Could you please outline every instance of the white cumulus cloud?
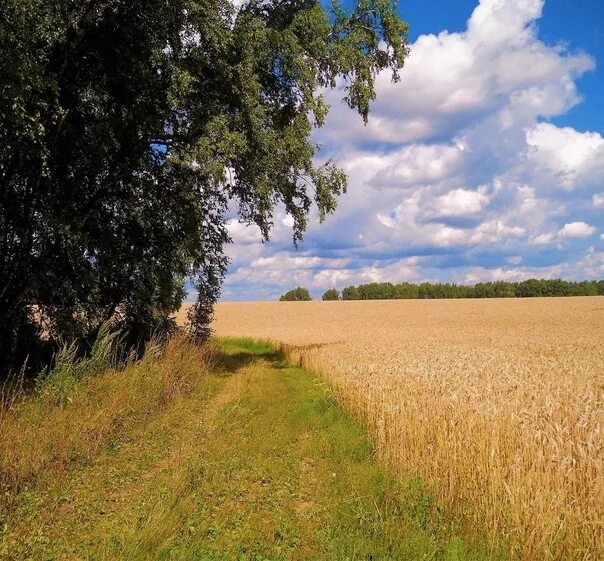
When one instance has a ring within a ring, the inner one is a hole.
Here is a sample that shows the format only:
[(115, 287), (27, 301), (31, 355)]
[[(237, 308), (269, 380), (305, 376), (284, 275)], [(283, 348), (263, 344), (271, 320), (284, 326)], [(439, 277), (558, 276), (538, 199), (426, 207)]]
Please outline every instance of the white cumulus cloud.
[(450, 191), (444, 195), (436, 197), (434, 205), (435, 207), (434, 216), (446, 217), (465, 216), (475, 215), (481, 212), (489, 200), (488, 195), (485, 188), (481, 188), (475, 191), (460, 188)]
[(544, 0), (481, 0), (469, 16), (466, 29), (455, 34), (444, 31), (420, 36), (413, 44), (399, 83), (393, 84), (387, 71), (376, 76), (376, 95), (367, 126), (342, 103), (344, 83), (325, 95), (332, 108), (325, 127), (317, 133), (316, 140), (323, 145), (323, 157), (332, 159), (348, 173), (349, 187), (336, 212), (322, 225), (313, 222), (298, 254), (291, 246), (291, 220), (281, 213), (275, 217), (275, 241), (262, 245), (258, 232), (233, 221), (229, 226), (232, 237), (240, 242), (228, 250), (233, 262), (225, 287), (226, 297), (247, 297), (246, 290), (270, 298), (297, 284), (316, 290), (360, 282), (416, 280), (454, 280), (458, 282), (556, 276), (572, 278), (591, 277), (602, 273), (601, 253), (588, 253), (589, 237), (604, 230), (604, 216), (593, 210), (604, 208), (604, 139), (601, 131), (582, 131), (549, 122), (583, 101), (575, 81), (595, 66), (595, 61), (587, 54), (541, 41), (537, 23), (544, 7)]
[(593, 132), (581, 133), (570, 127), (559, 128), (549, 123), (540, 123), (526, 133), (529, 150), (528, 154), (529, 160), (544, 171), (550, 173), (557, 181), (560, 186), (567, 189), (572, 189), (586, 182), (596, 179), (604, 179), (604, 139), (599, 133)]
[(591, 236), (596, 230), (593, 226), (591, 226), (585, 222), (581, 221), (574, 222), (568, 223), (559, 231), (559, 236), (562, 238), (583, 238)]
[(580, 101), (573, 79), (595, 66), (593, 60), (585, 54), (569, 54), (538, 41), (536, 27), (532, 25), (542, 12), (544, 0), (482, 0), (469, 18), (467, 31), (459, 33), (444, 32), (420, 36), (413, 45), (399, 83), (392, 83), (388, 72), (381, 73), (376, 80), (377, 98), (368, 127), (343, 115), (347, 110), (336, 102), (344, 95), (341, 90), (327, 94), (334, 107), (325, 135), (329, 138), (341, 140), (356, 136), (388, 143), (409, 143), (452, 132), (461, 126), (483, 118), (485, 111), (494, 112), (512, 104), (533, 115), (550, 116), (568, 109)]

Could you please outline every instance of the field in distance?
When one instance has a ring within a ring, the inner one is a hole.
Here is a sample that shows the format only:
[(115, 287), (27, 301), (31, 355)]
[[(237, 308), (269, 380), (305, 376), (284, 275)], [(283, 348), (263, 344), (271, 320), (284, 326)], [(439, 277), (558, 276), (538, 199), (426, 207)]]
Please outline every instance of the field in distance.
[(466, 529), (486, 533), (493, 542), (506, 541), (516, 559), (604, 559), (604, 435), (604, 297), (566, 298), (479, 300), (224, 303), (217, 306), (214, 328), (219, 336), (246, 336), (279, 342), (292, 359), (318, 372), (330, 383), (343, 405), (367, 423), (381, 458), (403, 476), (420, 476), (450, 516), (464, 522)]

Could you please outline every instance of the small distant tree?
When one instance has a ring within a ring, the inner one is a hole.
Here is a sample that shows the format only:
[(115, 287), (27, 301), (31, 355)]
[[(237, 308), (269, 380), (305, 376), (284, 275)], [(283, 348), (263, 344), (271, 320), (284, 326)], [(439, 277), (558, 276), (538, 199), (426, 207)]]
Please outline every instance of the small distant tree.
[(311, 301), (312, 299), (308, 289), (301, 287), (297, 287), (289, 291), (284, 294), (280, 297), (280, 301)]
[(340, 299), (340, 295), (338, 290), (335, 288), (333, 288), (328, 290), (323, 294), (322, 299), (324, 301), (335, 301)]

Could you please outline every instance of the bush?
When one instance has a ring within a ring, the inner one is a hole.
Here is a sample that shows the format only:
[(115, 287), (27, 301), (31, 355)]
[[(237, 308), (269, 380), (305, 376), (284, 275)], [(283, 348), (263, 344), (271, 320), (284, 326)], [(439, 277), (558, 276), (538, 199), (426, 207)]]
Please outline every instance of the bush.
[(296, 288), (291, 290), (282, 295), (279, 300), (282, 301), (308, 301), (313, 300), (307, 288), (299, 287)]
[(328, 290), (323, 294), (322, 299), (324, 301), (335, 301), (340, 299), (340, 295), (338, 290), (335, 288), (333, 288)]

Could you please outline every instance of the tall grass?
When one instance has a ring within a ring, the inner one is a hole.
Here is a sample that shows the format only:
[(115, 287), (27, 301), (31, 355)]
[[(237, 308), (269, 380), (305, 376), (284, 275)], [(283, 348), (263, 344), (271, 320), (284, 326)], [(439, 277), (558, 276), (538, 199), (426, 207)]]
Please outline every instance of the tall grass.
[(40, 377), (32, 394), (15, 398), (15, 392), (6, 392), (0, 416), (0, 488), (16, 490), (47, 474), (68, 469), (72, 464), (89, 462), (110, 442), (123, 437), (128, 430), (192, 389), (198, 380), (207, 374), (212, 353), (208, 347), (195, 345), (185, 338), (176, 337), (163, 344), (155, 342), (149, 345), (143, 358), (137, 361), (130, 360), (120, 365), (117, 360), (117, 334), (102, 330), (88, 358), (78, 359), (77, 349), (73, 345), (65, 346), (58, 355), (53, 370)]

